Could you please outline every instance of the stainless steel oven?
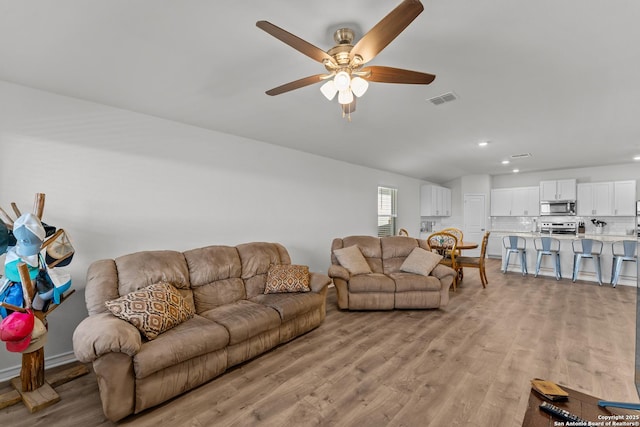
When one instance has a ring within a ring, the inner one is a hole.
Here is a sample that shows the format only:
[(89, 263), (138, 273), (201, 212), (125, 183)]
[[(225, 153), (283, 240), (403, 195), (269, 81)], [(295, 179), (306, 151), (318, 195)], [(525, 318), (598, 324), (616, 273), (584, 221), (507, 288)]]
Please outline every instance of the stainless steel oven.
[(576, 216), (576, 201), (544, 201), (540, 203), (540, 215), (545, 216), (549, 216), (553, 215), (558, 216)]
[(540, 223), (540, 233), (557, 234), (577, 234), (578, 228), (578, 223), (573, 221), (561, 222), (544, 222), (544, 221)]

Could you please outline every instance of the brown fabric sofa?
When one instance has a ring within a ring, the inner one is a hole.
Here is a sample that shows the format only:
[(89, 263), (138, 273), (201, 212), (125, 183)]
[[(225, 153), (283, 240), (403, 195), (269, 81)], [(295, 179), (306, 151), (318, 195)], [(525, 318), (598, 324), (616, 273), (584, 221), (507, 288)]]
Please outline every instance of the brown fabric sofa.
[[(331, 248), (331, 265), (328, 272), (336, 288), (338, 308), (353, 310), (379, 310), (436, 308), (447, 306), (449, 299), (449, 290), (456, 272), (446, 265), (437, 265), (428, 276), (400, 271), (400, 267), (416, 246), (430, 251), (426, 241), (404, 236), (377, 237), (369, 236), (350, 236), (333, 240)], [(356, 245), (366, 260), (372, 273), (352, 275), (346, 268), (341, 265), (335, 255), (335, 250)]]
[[(228, 368), (250, 359), (319, 326), (325, 318), (327, 288), (331, 281), (325, 274), (309, 273), (311, 292), (264, 294), (267, 273), (272, 264), (292, 264), (287, 250), (281, 244), (260, 242), (230, 246), (211, 246), (184, 252), (166, 251), (149, 251), (130, 254), (114, 259), (95, 261), (88, 270), (85, 298), (89, 316), (78, 325), (72, 337), (76, 358), (84, 363), (92, 362), (97, 377), (104, 413), (110, 420), (115, 421), (158, 404), (219, 376)], [(132, 324), (113, 315), (105, 308), (105, 302), (159, 282), (170, 282), (195, 309), (195, 316), (148, 341)]]

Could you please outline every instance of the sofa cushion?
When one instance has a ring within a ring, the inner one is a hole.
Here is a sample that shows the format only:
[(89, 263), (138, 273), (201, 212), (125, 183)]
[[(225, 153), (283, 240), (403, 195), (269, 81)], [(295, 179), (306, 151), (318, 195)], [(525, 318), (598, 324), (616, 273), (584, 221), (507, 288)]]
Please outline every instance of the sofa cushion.
[(253, 242), (236, 246), (241, 261), (242, 269), (241, 277), (244, 281), (246, 292), (246, 298), (250, 298), (264, 293), (266, 278), (269, 269), (272, 265), (287, 264), (292, 264), (287, 250), (279, 243)]
[(382, 253), (381, 257), (383, 266), (383, 272), (386, 274), (394, 273), (400, 271), (402, 265), (405, 260), (418, 245), (418, 241), (417, 239), (404, 236), (388, 236), (380, 238), (380, 242)]
[(383, 273), (382, 258), (382, 252), (380, 238), (372, 236), (349, 236), (342, 239), (335, 239), (332, 245), (332, 250), (356, 245), (360, 250), (367, 261), (373, 273)]
[(189, 273), (185, 259), (183, 254), (175, 251), (164, 250), (162, 251), (144, 251), (122, 256), (115, 259), (116, 268), (118, 273), (118, 287), (119, 295), (121, 296), (150, 285), (162, 282), (170, 283), (178, 289), (189, 289)]
[(380, 273), (373, 273), (369, 274), (361, 275), (351, 277), (348, 284), (348, 288), (349, 292), (359, 293), (360, 292), (388, 292), (392, 293), (395, 292), (395, 281), (390, 277)]
[(321, 294), (314, 292), (306, 293), (289, 293), (267, 294), (259, 295), (251, 299), (251, 301), (273, 308), (279, 313), (282, 322), (288, 321), (308, 312), (316, 309), (321, 306), (323, 298)]
[(339, 263), (349, 271), (353, 275), (367, 274), (372, 273), (371, 269), (365, 258), (356, 244), (348, 247), (334, 250), (333, 252)]
[(184, 252), (184, 256), (188, 266), (195, 307), (198, 314), (219, 306), (246, 298), (245, 286), (241, 278), (242, 267), (238, 252), (235, 247), (223, 246), (210, 246)]
[(439, 263), (443, 258), (443, 256), (418, 247), (415, 247), (402, 264), (400, 270), (404, 272), (413, 273), (425, 276), (429, 276), (432, 271)]
[(215, 322), (200, 316), (196, 315), (189, 320), (160, 335), (154, 340), (143, 343), (140, 350), (134, 357), (134, 367), (136, 378), (141, 379), (161, 370), (205, 354), (225, 348), (229, 342), (229, 334), (225, 327)]
[(111, 301), (106, 301), (105, 305), (115, 316), (127, 321), (137, 328), (150, 340), (194, 316), (194, 310), (192, 305), (188, 303), (172, 285), (167, 283), (158, 283), (143, 288)]
[(302, 265), (274, 265), (269, 268), (267, 276), (264, 294), (276, 293), (299, 292), (310, 292), (310, 279), (308, 266)]
[(281, 322), (278, 312), (272, 308), (247, 300), (241, 300), (234, 303), (227, 304), (202, 313), (202, 316), (221, 324), (226, 328), (230, 335), (229, 344), (232, 345), (240, 343), (250, 338), (279, 326)]
[(396, 292), (421, 291), (440, 291), (442, 286), (442, 285), (439, 279), (433, 276), (426, 276), (418, 274), (400, 272), (390, 274), (390, 276), (395, 282)]

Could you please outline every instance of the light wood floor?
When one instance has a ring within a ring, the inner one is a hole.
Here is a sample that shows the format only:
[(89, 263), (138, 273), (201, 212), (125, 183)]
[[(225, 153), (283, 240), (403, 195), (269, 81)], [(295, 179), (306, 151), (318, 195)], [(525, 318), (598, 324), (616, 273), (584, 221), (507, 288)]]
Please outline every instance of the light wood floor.
[[(489, 286), (482, 290), (476, 270), (466, 269), (464, 280), (446, 308), (440, 310), (373, 312), (341, 312), (336, 309), (334, 289), (330, 289), (327, 318), (319, 328), (229, 372), (205, 385), (154, 409), (126, 419), (122, 426), (367, 426), (519, 426), (522, 422), (530, 389), (529, 380), (535, 377), (546, 378), (607, 400), (638, 402), (634, 381), (635, 317), (635, 288), (620, 286), (615, 288), (584, 282), (527, 277), (514, 273), (503, 275), (496, 260), (489, 260)], [(62, 401), (33, 415), (21, 404), (0, 410), (0, 426), (111, 426), (102, 414), (95, 377), (89, 374), (57, 388)]]

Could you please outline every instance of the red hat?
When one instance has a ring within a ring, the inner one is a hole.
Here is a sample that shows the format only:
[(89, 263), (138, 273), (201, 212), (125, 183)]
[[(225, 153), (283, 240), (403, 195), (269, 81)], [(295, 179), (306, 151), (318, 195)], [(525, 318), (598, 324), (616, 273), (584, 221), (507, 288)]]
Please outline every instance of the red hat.
[(4, 318), (0, 324), (0, 340), (7, 342), (7, 351), (20, 352), (26, 349), (29, 345), (31, 341), (31, 336), (34, 326), (34, 316), (32, 311), (29, 309), (26, 313), (14, 312)]

